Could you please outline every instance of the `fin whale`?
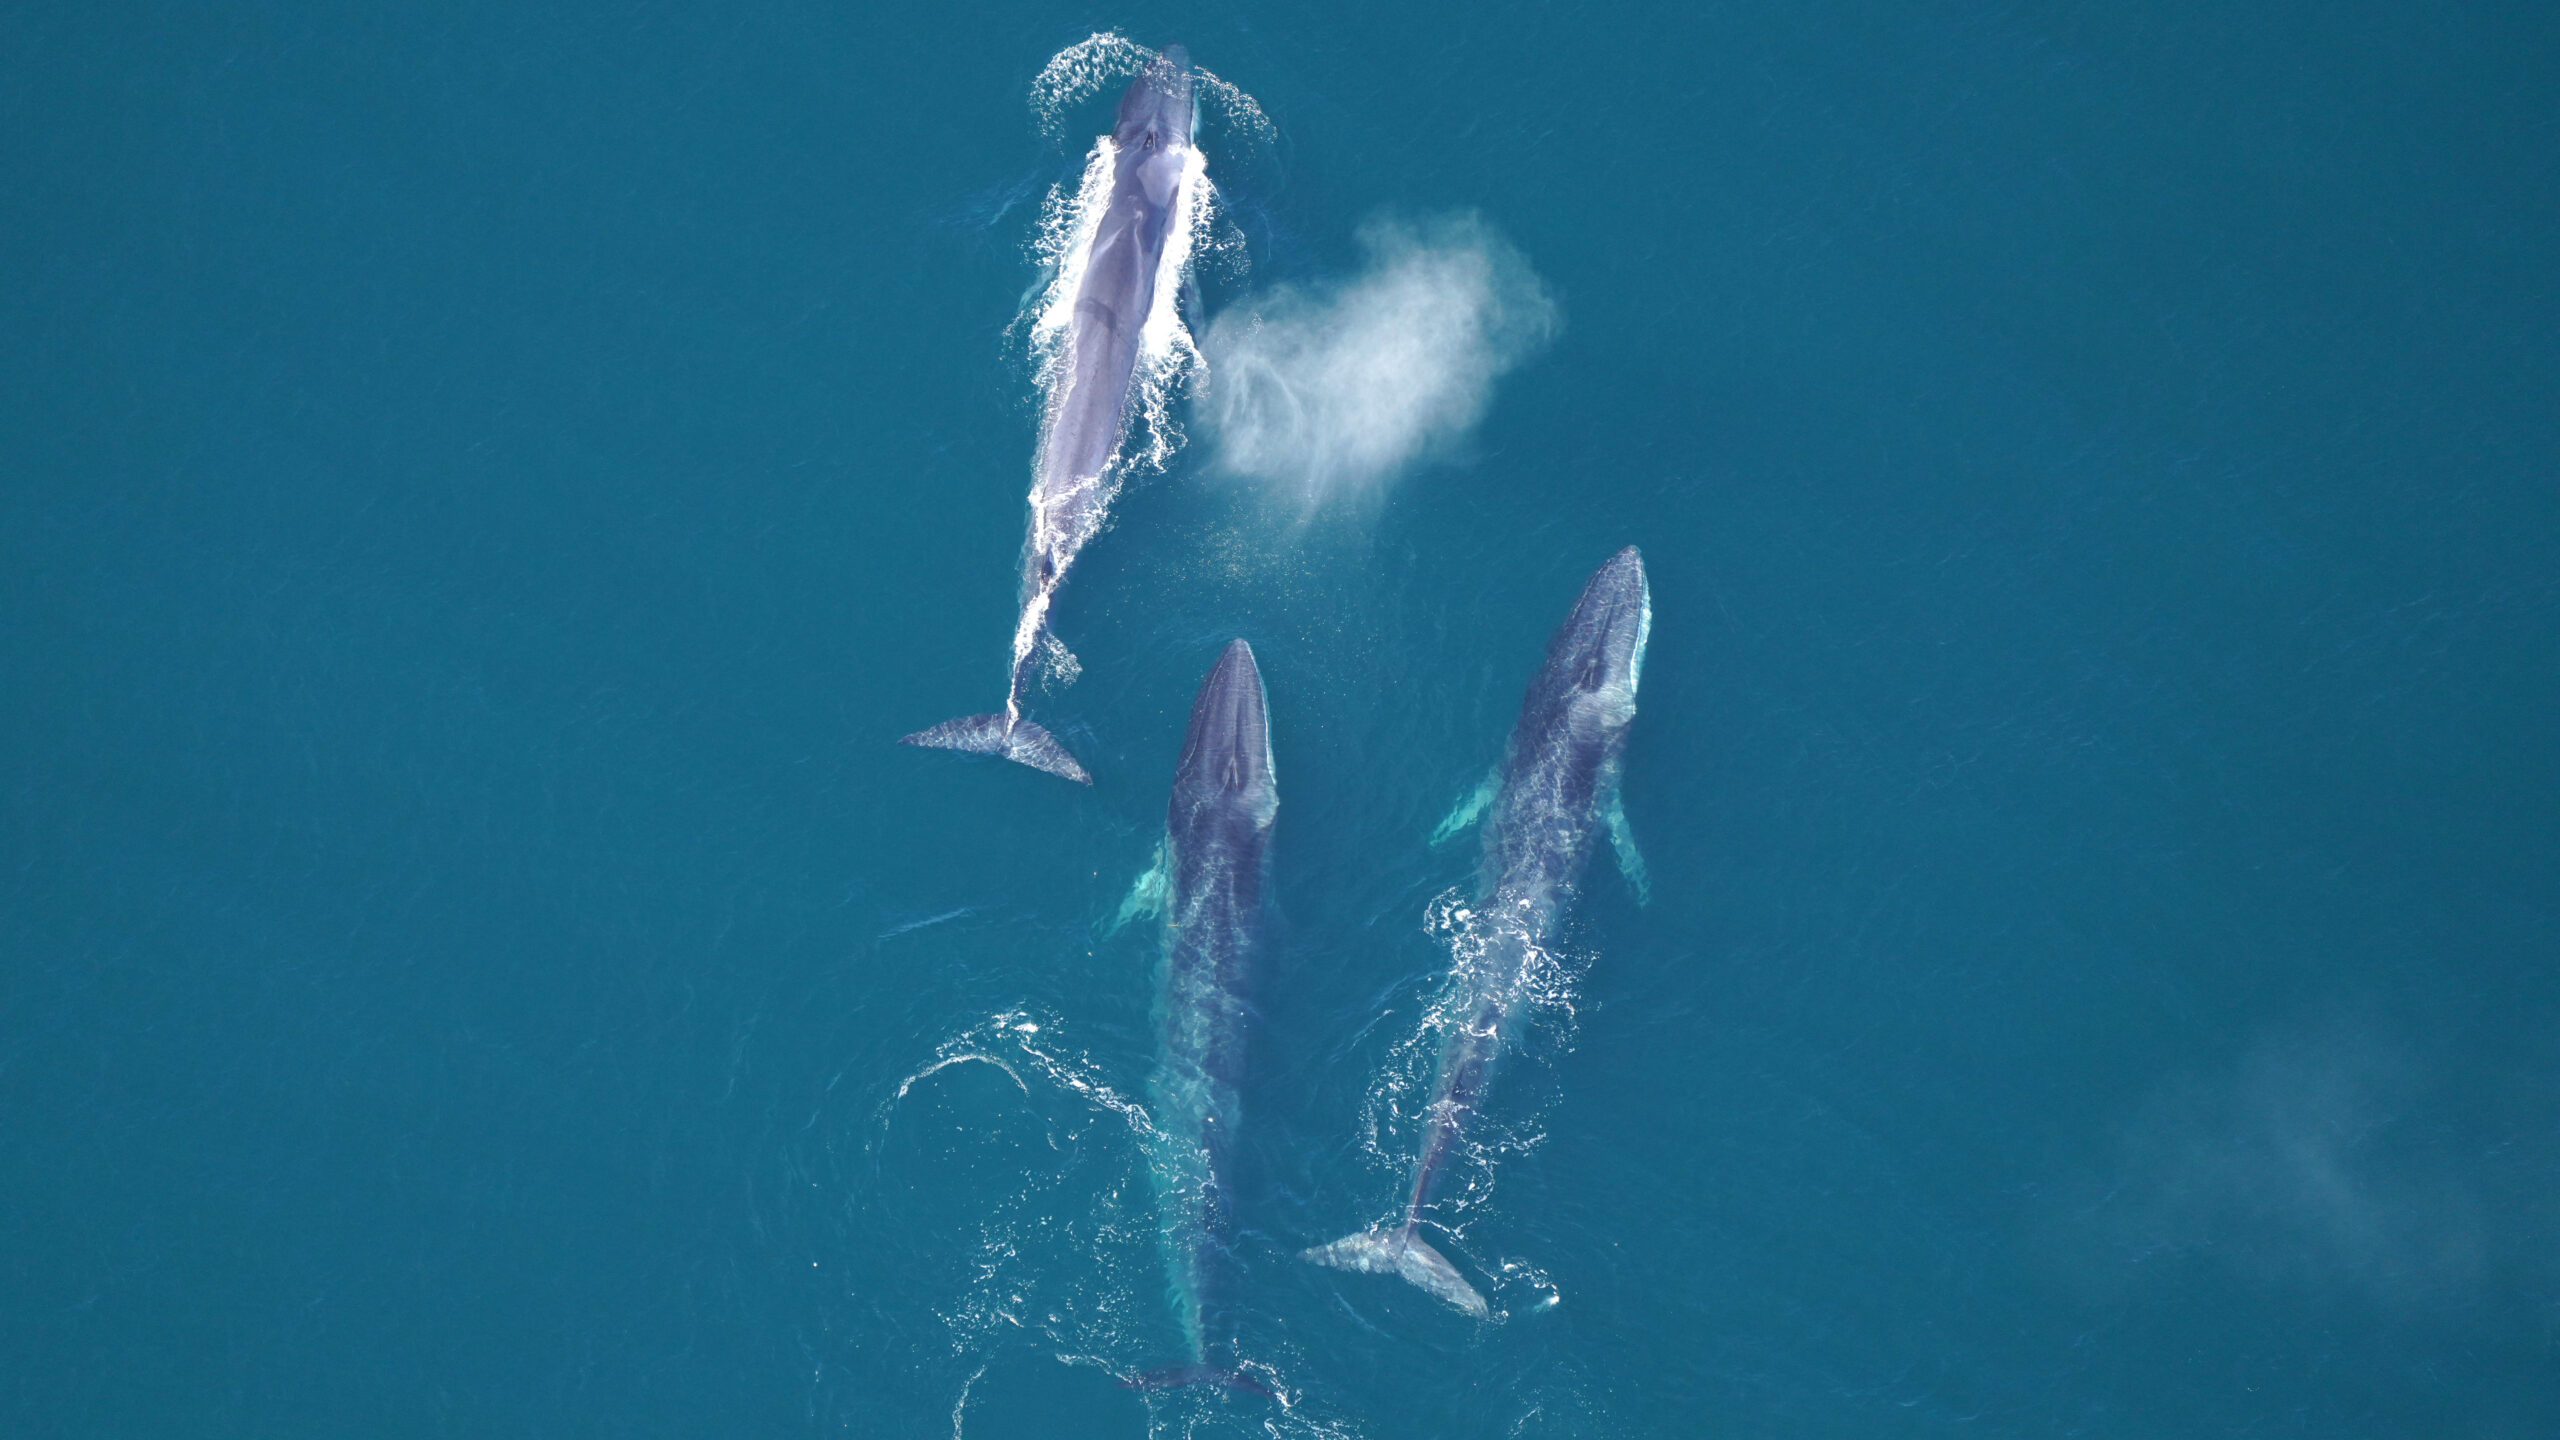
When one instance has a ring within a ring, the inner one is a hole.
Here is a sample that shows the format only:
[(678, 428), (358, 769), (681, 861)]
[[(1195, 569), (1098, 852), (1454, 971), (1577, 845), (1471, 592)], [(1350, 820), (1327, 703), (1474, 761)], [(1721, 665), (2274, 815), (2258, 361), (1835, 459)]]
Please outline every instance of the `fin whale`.
[(1529, 962), (1561, 925), (1601, 831), (1607, 831), (1623, 858), (1634, 854), (1618, 803), (1620, 764), (1650, 630), (1649, 590), (1639, 552), (1630, 545), (1599, 568), (1550, 642), (1544, 663), (1525, 698), (1492, 794), (1473, 797), (1441, 830), (1461, 827), (1470, 807), (1483, 812), (1483, 857), (1477, 883), (1476, 937), (1485, 949), (1442, 1050), (1425, 1133), (1402, 1214), (1393, 1221), (1302, 1252), (1305, 1260), (1345, 1270), (1399, 1276), (1475, 1318), (1490, 1317), (1486, 1298), (1419, 1232), (1426, 1209), (1495, 1073), (1527, 998), (1524, 985)]
[(1048, 650), (1066, 653), (1047, 627), (1052, 603), (1080, 549), (1102, 528), (1115, 487), (1111, 469), (1125, 433), (1133, 380), (1148, 319), (1157, 303), (1169, 234), (1183, 219), (1197, 168), (1191, 143), (1195, 117), (1192, 70), (1184, 47), (1170, 46), (1123, 92), (1112, 135), (1103, 139), (1114, 171), (1107, 203), (1087, 250), (1061, 350), (1062, 368), (1035, 463), (1022, 592), (1008, 695), (1003, 711), (962, 717), (901, 737), (901, 744), (995, 755), (1087, 785), (1092, 778), (1053, 735), (1023, 715), (1024, 695)]
[(1214, 1322), (1215, 1283), (1228, 1267), (1229, 1201), (1226, 1186), (1230, 1149), (1242, 1121), (1240, 1090), (1252, 1016), (1252, 980), (1260, 949), (1268, 846), (1279, 803), (1270, 751), (1265, 690), (1250, 646), (1240, 638), (1230, 643), (1205, 679), (1195, 700), (1168, 810), (1162, 863), (1166, 898), (1156, 1015), (1160, 1056), (1148, 1090), (1160, 1147), (1152, 1169), (1169, 1299), (1182, 1331), (1189, 1362), (1151, 1373), (1153, 1384), (1218, 1384), (1270, 1393), (1260, 1380), (1210, 1360), (1224, 1342)]

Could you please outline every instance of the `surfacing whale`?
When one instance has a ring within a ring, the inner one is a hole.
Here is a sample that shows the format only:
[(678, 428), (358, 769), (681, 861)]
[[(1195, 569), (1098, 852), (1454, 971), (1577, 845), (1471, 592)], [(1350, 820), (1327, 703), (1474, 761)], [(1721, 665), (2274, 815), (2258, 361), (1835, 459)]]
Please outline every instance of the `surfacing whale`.
[(1491, 1313), (1486, 1300), (1420, 1232), (1421, 1216), (1489, 1085), (1529, 996), (1529, 967), (1565, 919), (1598, 831), (1610, 829), (1633, 880), (1638, 873), (1618, 802), (1621, 757), (1635, 702), (1651, 618), (1648, 588), (1639, 552), (1630, 545), (1600, 567), (1551, 641), (1544, 665), (1527, 693), (1483, 821), (1483, 852), (1470, 940), (1481, 949), (1462, 973), (1457, 1021), (1444, 1042), (1424, 1137), (1401, 1219), (1303, 1252), (1303, 1258), (1340, 1269), (1397, 1275), (1480, 1320)]
[(1009, 693), (1003, 712), (960, 717), (901, 738), (901, 744), (993, 754), (1085, 784), (1092, 778), (1051, 734), (1022, 714), (1024, 693), (1041, 666), (1044, 648), (1058, 646), (1047, 627), (1052, 602), (1078, 552), (1102, 526), (1117, 483), (1112, 469), (1126, 429), (1133, 378), (1149, 318), (1172, 278), (1163, 275), (1168, 237), (1185, 219), (1198, 169), (1192, 143), (1195, 117), (1191, 66), (1183, 46), (1170, 46), (1123, 92), (1113, 134), (1102, 139), (1113, 173), (1107, 204), (1086, 250), (1059, 359), (1061, 370), (1045, 422), (1031, 493), (1022, 606), (1013, 642)]
[(1156, 1016), (1161, 1049), (1149, 1096), (1160, 1148), (1153, 1165), (1168, 1294), (1188, 1351), (1187, 1362), (1148, 1372), (1134, 1383), (1144, 1388), (1209, 1384), (1273, 1393), (1247, 1371), (1213, 1361), (1213, 1352), (1232, 1345), (1214, 1333), (1213, 1292), (1227, 1267), (1231, 1218), (1226, 1183), (1230, 1151), (1241, 1121), (1240, 1087), (1252, 1017), (1251, 986), (1261, 943), (1268, 844), (1279, 804), (1269, 743), (1265, 691), (1249, 644), (1238, 638), (1227, 647), (1197, 693), (1174, 785), (1159, 863), (1140, 884), (1140, 896), (1160, 899), (1166, 911)]

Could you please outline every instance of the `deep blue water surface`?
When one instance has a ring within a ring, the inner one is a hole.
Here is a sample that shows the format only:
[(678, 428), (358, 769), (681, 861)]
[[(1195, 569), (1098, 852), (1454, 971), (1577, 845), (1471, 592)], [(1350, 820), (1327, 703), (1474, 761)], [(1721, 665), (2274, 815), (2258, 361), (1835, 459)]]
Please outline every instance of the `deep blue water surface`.
[[(0, 1433), (25, 1436), (1096, 1435), (1621, 1436), (2546, 1436), (2560, 1432), (2560, 121), (2560, 29), (2547, 5), (1994, 4), (1149, 6), (315, 5), (18, 6), (0, 29)], [(1044, 140), (1024, 96), (1049, 56), (1100, 27), (1191, 52), (1261, 101), (1273, 136), (1200, 135), (1253, 268), (1204, 276), (1202, 314), (1357, 273), (1364, 221), (1472, 211), (1535, 268), (1562, 328), (1494, 387), (1482, 424), (1358, 506), (1289, 527), (1204, 434), (1124, 498), (1060, 605), (1084, 678), (1038, 701), (1096, 786), (890, 743), (1001, 695), (1036, 407), (1017, 333), (1042, 193), (1076, 173), (1107, 97)], [(1423, 915), (1473, 861), (1424, 837), (1494, 759), (1547, 635), (1592, 567), (1622, 543), (1645, 547), (1657, 615), (1625, 785), (1653, 899), (1596, 873), (1575, 927), (1576, 994), (1496, 1102), (1511, 1152), (1451, 1243), (1504, 1317), (1481, 1327), (1407, 1287), (1290, 1258), (1389, 1210), (1400, 1178), (1362, 1129), (1447, 955)], [(1192, 686), (1238, 633), (1268, 677), (1283, 805), (1240, 1196), (1241, 1328), (1294, 1401), (1119, 1389), (1172, 1346), (1126, 1097), (1144, 1096), (1152, 937), (1101, 930), (1153, 849)]]

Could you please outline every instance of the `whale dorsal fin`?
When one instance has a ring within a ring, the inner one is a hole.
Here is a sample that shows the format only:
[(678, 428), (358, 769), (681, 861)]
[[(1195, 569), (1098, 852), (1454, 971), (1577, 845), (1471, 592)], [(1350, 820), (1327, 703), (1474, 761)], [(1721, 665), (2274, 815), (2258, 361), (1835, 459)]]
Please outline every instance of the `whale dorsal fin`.
[(1482, 781), (1437, 825), (1429, 838), (1429, 845), (1436, 848), (1447, 843), (1473, 825), (1500, 791), (1501, 774), (1498, 767), (1489, 771)]
[(1605, 819), (1612, 846), (1620, 869), (1632, 888), (1640, 906), (1649, 905), (1650, 895), (1649, 872), (1634, 837), (1624, 809), (1622, 794), (1613, 793), (1606, 812)]

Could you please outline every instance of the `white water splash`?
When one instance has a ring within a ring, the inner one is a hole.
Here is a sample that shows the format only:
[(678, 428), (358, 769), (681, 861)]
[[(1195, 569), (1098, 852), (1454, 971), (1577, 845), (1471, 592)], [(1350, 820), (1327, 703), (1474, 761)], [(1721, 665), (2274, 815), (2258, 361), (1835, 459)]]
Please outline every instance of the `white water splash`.
[[(1040, 1037), (1059, 1028), (1058, 1021), (1042, 1022), (1019, 1010), (999, 1013), (938, 1045), (933, 1060), (900, 1081), (881, 1107), (877, 1122), (885, 1135), (893, 1119), (895, 1108), (918, 1082), (960, 1063), (986, 1063), (1004, 1072), (1029, 1099), (1033, 1091), (1023, 1072), (1026, 1068), (1053, 1089), (1076, 1096), (1101, 1113), (1115, 1116), (1141, 1138), (1157, 1133), (1143, 1107), (1116, 1094), (1089, 1060), (1042, 1043)], [(1056, 1134), (1051, 1134), (1052, 1149), (1056, 1148)]]
[(1041, 134), (1052, 141), (1062, 138), (1065, 113), (1107, 87), (1133, 79), (1158, 57), (1158, 53), (1112, 32), (1096, 32), (1052, 56), (1030, 85), (1030, 105)]
[[(1030, 106), (1040, 133), (1051, 141), (1062, 140), (1066, 113), (1115, 83), (1127, 83), (1160, 58), (1160, 53), (1114, 32), (1097, 32), (1053, 55), (1034, 80), (1030, 90)], [(1202, 66), (1193, 66), (1195, 105), (1214, 113), (1221, 128), (1258, 146), (1275, 142), (1277, 131), (1257, 101), (1248, 93)]]
[[(1416, 1028), (1395, 1045), (1362, 1100), (1362, 1145), (1374, 1168), (1406, 1187), (1432, 1125), (1442, 1055), (1451, 1037), (1473, 1021), (1480, 996), (1494, 994), (1506, 1010), (1505, 1051), (1496, 1079), (1460, 1134), (1456, 1153), (1427, 1208), (1434, 1221), (1460, 1240), (1494, 1193), (1497, 1161), (1536, 1149), (1546, 1139), (1541, 1123), (1552, 1098), (1551, 1075), (1538, 1074), (1570, 1050), (1578, 1025), (1578, 987), (1588, 968), (1588, 956), (1539, 943), (1525, 917), (1487, 912), (1455, 887), (1435, 897), (1426, 910), (1425, 930), (1447, 947), (1452, 964), (1425, 1002)], [(1540, 1271), (1511, 1260), (1478, 1268), (1534, 1293), (1537, 1304), (1551, 1303), (1554, 1287)]]
[(1208, 96), (1209, 108), (1218, 114), (1222, 127), (1260, 147), (1276, 143), (1276, 129), (1258, 103), (1251, 95), (1203, 67), (1195, 66), (1195, 94)]
[(1048, 388), (1069, 321), (1094, 239), (1106, 210), (1113, 178), (1116, 143), (1110, 135), (1098, 136), (1076, 187), (1053, 186), (1044, 200), (1040, 222), (1030, 243), (1032, 256), (1049, 277), (1028, 310), (1030, 339), (1040, 366), (1038, 377), (1044, 389)]
[[(991, 1364), (1030, 1337), (1059, 1363), (1092, 1367), (1125, 1382), (1168, 1360), (1171, 1329), (1158, 1316), (1163, 1280), (1154, 1185), (1176, 1148), (1142, 1103), (1122, 1094), (1059, 1018), (1007, 1009), (943, 1040), (930, 1059), (889, 1089), (874, 1115), (873, 1155), (883, 1150), (902, 1106), (920, 1083), (955, 1067), (983, 1063), (1008, 1076), (1041, 1122), (1056, 1169), (1033, 1168), (991, 1202), (974, 1223), (976, 1255), (964, 1293), (935, 1307), (961, 1380), (950, 1412), (955, 1436), (966, 1436), (969, 1400)], [(1280, 1395), (1264, 1431), (1287, 1440), (1356, 1440), (1357, 1431), (1321, 1414), (1283, 1380), (1278, 1361), (1295, 1368), (1299, 1357), (1286, 1347), (1241, 1366)], [(1151, 1437), (1190, 1436), (1206, 1422), (1233, 1415), (1233, 1406), (1213, 1391), (1142, 1391)]]

